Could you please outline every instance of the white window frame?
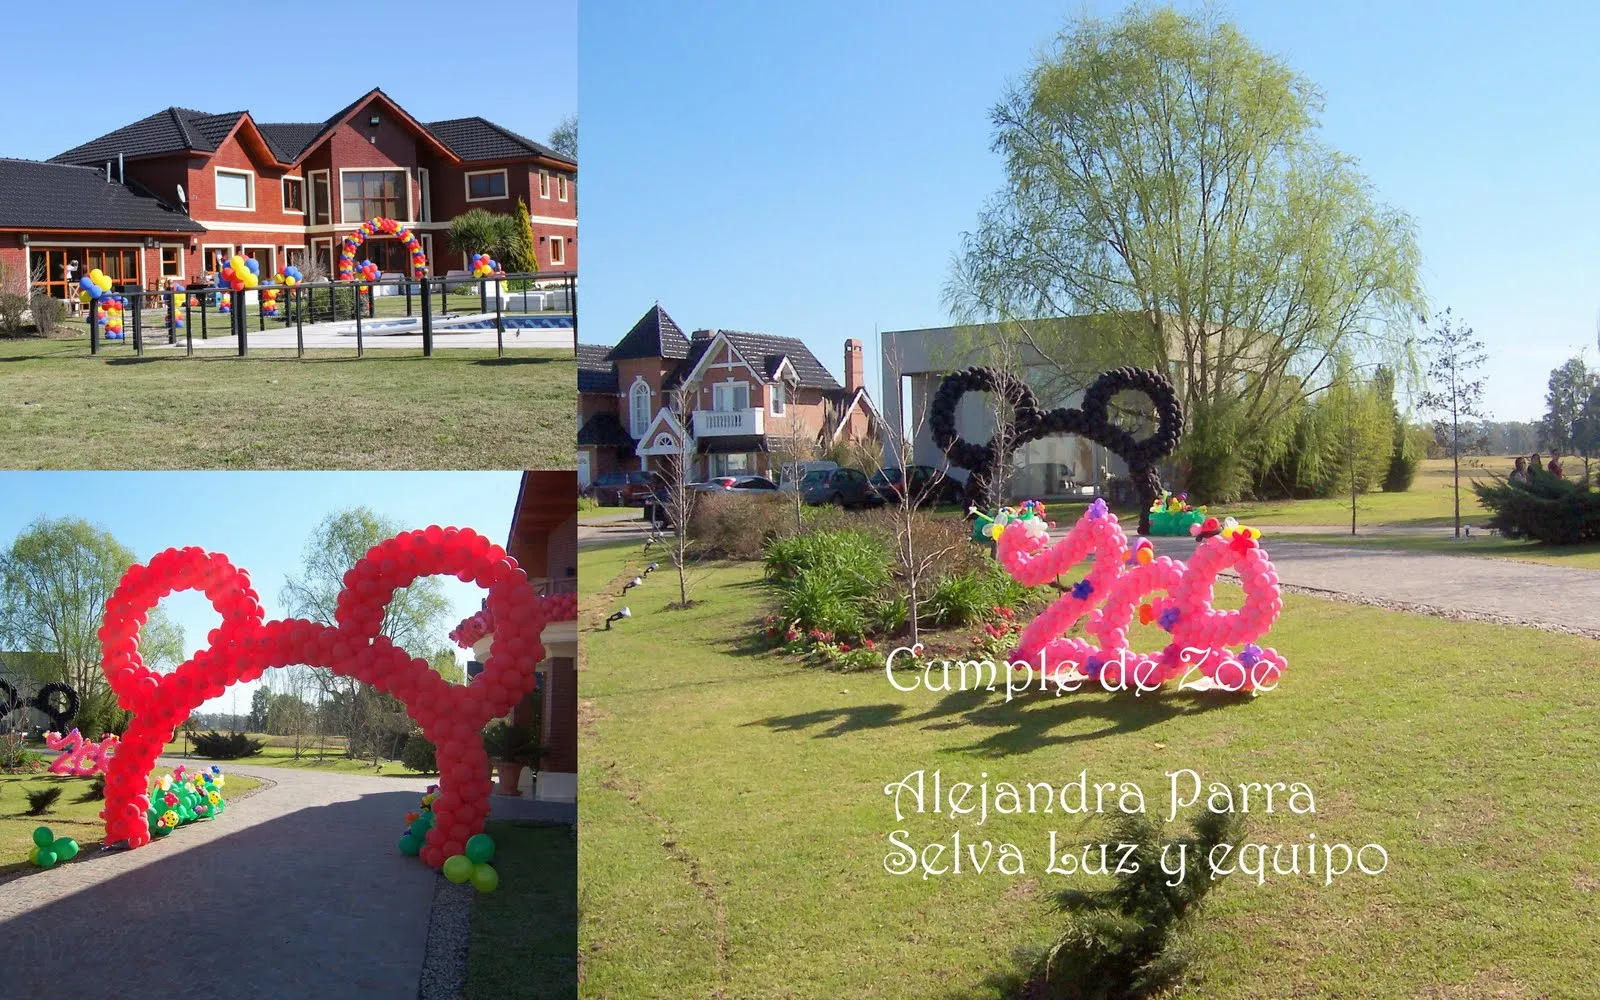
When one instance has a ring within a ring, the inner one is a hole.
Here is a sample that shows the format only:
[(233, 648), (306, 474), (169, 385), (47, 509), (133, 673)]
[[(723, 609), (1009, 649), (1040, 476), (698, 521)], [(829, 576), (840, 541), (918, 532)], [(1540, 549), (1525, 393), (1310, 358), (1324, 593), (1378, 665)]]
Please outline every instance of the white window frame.
[(179, 272), (177, 275), (169, 276), (162, 272), (161, 277), (162, 282), (170, 280), (186, 281), (186, 257), (187, 247), (183, 244), (173, 244), (163, 243), (158, 246), (157, 261), (158, 269), (162, 269), (164, 266), (161, 260), (161, 252), (167, 249), (175, 249), (179, 252), (177, 256)]
[(335, 240), (331, 237), (313, 237), (310, 243), (309, 259), (314, 263), (316, 259), (316, 251), (323, 246), (327, 247), (331, 267), (337, 270), (337, 260), (335, 256)]
[(432, 234), (428, 233), (418, 234), (422, 244), (424, 254), (427, 258), (429, 270), (431, 274), (436, 266), (433, 252), (434, 246)]
[(550, 172), (542, 167), (539, 171), (539, 197), (544, 200), (549, 200), (551, 196), (550, 191)]
[[(504, 168), (493, 169), (465, 172), (464, 177), (464, 187), (465, 199), (467, 203), (509, 200), (510, 194), (508, 170)], [(498, 196), (473, 197), (471, 193), (471, 179), (478, 176), (491, 176), (497, 174), (501, 176), (505, 193)]]
[[(713, 384), (713, 412), (742, 412), (750, 409), (750, 387), (748, 382), (743, 380), (729, 379), (723, 382)], [(745, 398), (744, 407), (730, 405), (737, 399), (737, 391), (741, 387), (745, 392)], [(728, 399), (729, 409), (723, 409), (721, 402), (724, 397)]]
[[(258, 279), (263, 283), (268, 282), (276, 271), (279, 248), (273, 245), (257, 244), (240, 244), (238, 252), (248, 258), (246, 251), (256, 250), (254, 251), (267, 250), (272, 252), (273, 262), (273, 268), (271, 272), (264, 274), (258, 274)], [(258, 270), (260, 265), (258, 257)]]
[(770, 408), (773, 416), (784, 416), (787, 400), (787, 386), (782, 380), (772, 383), (770, 397)]
[[(652, 395), (648, 383), (641, 378), (637, 378), (629, 390), (629, 423), (630, 435), (641, 440), (648, 431), (653, 416), (652, 409)], [(639, 401), (644, 400), (644, 409), (642, 423), (640, 418)]]
[(431, 203), (431, 177), (429, 168), (423, 167), (418, 167), (417, 172), (420, 191), (420, 222), (427, 223), (432, 222)]
[[(213, 190), (213, 201), (215, 209), (225, 211), (254, 212), (256, 204), (256, 174), (252, 169), (225, 167), (218, 165), (214, 165)], [(216, 185), (221, 173), (228, 173), (236, 175), (244, 175), (247, 179), (247, 207), (223, 206), (217, 198)]]
[(548, 241), (550, 248), (550, 260), (553, 267), (557, 265), (566, 266), (565, 241), (563, 237), (553, 235), (548, 237)]
[[(206, 251), (214, 249), (220, 249), (225, 251), (223, 258), (224, 264), (236, 251), (235, 245), (229, 244), (225, 245), (217, 244), (205, 244), (200, 247), (201, 253), (201, 263), (202, 273), (206, 273)], [(217, 270), (219, 274), (221, 270), (220, 266)]]
[[(342, 167), (338, 169), (339, 205), (339, 225), (358, 224), (368, 219), (351, 220), (344, 218), (343, 175), (348, 172), (366, 173), (371, 172), (400, 172), (406, 179), (406, 193), (403, 201), (407, 218), (396, 220), (405, 223), (414, 223), (413, 198), (413, 178), (411, 170), (401, 167)], [(330, 197), (332, 197), (330, 184)]]
[(556, 174), (557, 184), (557, 197), (560, 202), (568, 202), (568, 184), (566, 174)]
[(314, 179), (320, 175), (327, 183), (328, 195), (330, 203), (328, 215), (329, 221), (320, 225), (334, 225), (336, 217), (331, 203), (333, 182), (330, 169), (307, 171), (305, 175), (307, 180), (306, 197), (306, 219), (307, 225), (319, 225), (316, 220), (314, 197)]
[(284, 267), (290, 266), (289, 256), (289, 252), (296, 250), (301, 251), (309, 258), (309, 249), (303, 244), (297, 245), (284, 245), (278, 248), (278, 252), (281, 257), (281, 261), (282, 267), (277, 268), (280, 274)]
[[(284, 175), (280, 180), (282, 210), (284, 214), (308, 215), (307, 187), (305, 182), (305, 178), (297, 175)], [(291, 181), (300, 186), (301, 202), (302, 207), (298, 210), (287, 207), (287, 189)]]

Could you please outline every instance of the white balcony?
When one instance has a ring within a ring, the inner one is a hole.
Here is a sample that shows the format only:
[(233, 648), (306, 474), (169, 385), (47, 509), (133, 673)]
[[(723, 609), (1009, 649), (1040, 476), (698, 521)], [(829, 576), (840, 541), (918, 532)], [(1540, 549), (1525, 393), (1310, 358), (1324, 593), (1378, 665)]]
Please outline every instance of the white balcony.
[(737, 410), (695, 410), (693, 416), (693, 433), (698, 437), (764, 435), (764, 409), (742, 409)]

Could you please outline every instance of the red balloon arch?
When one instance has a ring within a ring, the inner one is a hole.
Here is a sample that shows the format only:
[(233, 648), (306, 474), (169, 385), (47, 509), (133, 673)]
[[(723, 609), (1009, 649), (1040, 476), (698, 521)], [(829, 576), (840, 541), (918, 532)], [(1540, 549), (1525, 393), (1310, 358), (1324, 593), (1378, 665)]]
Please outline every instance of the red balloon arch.
[[(164, 550), (144, 565), (131, 566), (108, 601), (100, 635), (105, 673), (123, 708), (135, 713), (107, 770), (104, 812), (107, 845), (125, 840), (132, 849), (148, 843), (149, 776), (163, 747), (191, 712), (235, 682), (258, 679), (267, 668), (297, 664), (329, 668), (397, 696), (437, 750), (441, 787), (433, 806), (436, 821), (419, 856), (433, 868), (463, 851), (467, 840), (484, 829), (492, 786), (480, 732), (490, 720), (505, 715), (534, 687), (536, 665), (546, 656), (540, 634), (548, 622), (576, 619), (576, 595), (539, 596), (506, 551), (470, 529), (431, 527), (398, 535), (375, 546), (345, 575), (332, 626), (301, 619), (264, 621), (263, 609), (246, 572), (233, 566), (225, 555), (192, 547)], [(481, 672), (465, 686), (446, 682), (423, 658), (414, 657), (378, 633), (385, 607), (397, 589), (430, 575), (451, 575), (487, 590), (487, 608), (495, 624), (492, 648)], [(183, 590), (202, 591), (223, 620), (208, 636), (209, 644), (171, 673), (162, 676), (142, 665), (137, 635), (152, 608), (165, 596)]]
[(373, 235), (395, 235), (410, 254), (412, 278), (420, 280), (426, 277), (428, 263), (419, 238), (405, 225), (393, 219), (380, 217), (363, 222), (356, 231), (345, 238), (342, 244), (338, 264), (338, 280), (356, 280), (356, 251)]

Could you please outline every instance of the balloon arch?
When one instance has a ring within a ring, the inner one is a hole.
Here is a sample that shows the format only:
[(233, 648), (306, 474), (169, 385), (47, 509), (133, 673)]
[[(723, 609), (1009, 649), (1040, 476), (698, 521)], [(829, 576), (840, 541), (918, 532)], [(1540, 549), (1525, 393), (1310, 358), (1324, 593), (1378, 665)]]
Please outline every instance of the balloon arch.
[[(492, 785), (480, 732), (489, 721), (506, 714), (535, 686), (535, 667), (546, 655), (540, 635), (548, 622), (576, 619), (576, 595), (539, 596), (505, 550), (472, 530), (433, 526), (392, 537), (372, 548), (345, 576), (332, 625), (298, 619), (264, 621), (263, 609), (246, 572), (233, 566), (225, 555), (196, 548), (169, 549), (128, 570), (108, 602), (101, 636), (104, 671), (123, 708), (135, 713), (107, 769), (104, 818), (107, 844), (125, 841), (134, 849), (150, 841), (148, 781), (158, 755), (190, 713), (233, 683), (258, 679), (267, 668), (298, 664), (328, 668), (398, 697), (437, 750), (441, 787), (432, 805), (435, 821), (419, 854), (425, 863), (438, 868), (484, 828)], [(468, 684), (455, 685), (379, 633), (385, 607), (395, 591), (429, 575), (451, 575), (485, 589), (495, 628), (493, 646), (481, 672)], [(201, 591), (223, 618), (203, 648), (170, 674), (161, 675), (143, 666), (138, 649), (138, 630), (161, 598), (182, 590)]]
[(419, 280), (426, 277), (428, 262), (419, 238), (405, 225), (393, 219), (379, 217), (367, 221), (343, 240), (338, 265), (338, 276), (340, 280), (356, 280), (358, 269), (356, 251), (371, 237), (377, 235), (392, 235), (397, 237), (410, 254), (412, 277)]

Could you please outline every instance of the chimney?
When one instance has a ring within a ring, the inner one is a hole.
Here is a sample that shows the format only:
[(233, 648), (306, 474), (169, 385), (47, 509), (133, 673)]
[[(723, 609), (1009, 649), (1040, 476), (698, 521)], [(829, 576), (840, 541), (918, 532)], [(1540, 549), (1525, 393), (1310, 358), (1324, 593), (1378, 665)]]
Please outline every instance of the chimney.
[(712, 340), (716, 331), (709, 329), (698, 329), (692, 332), (692, 340), (696, 342), (707, 341)]
[(845, 390), (851, 393), (864, 386), (864, 359), (862, 343), (856, 339), (852, 338), (845, 340), (844, 384)]

